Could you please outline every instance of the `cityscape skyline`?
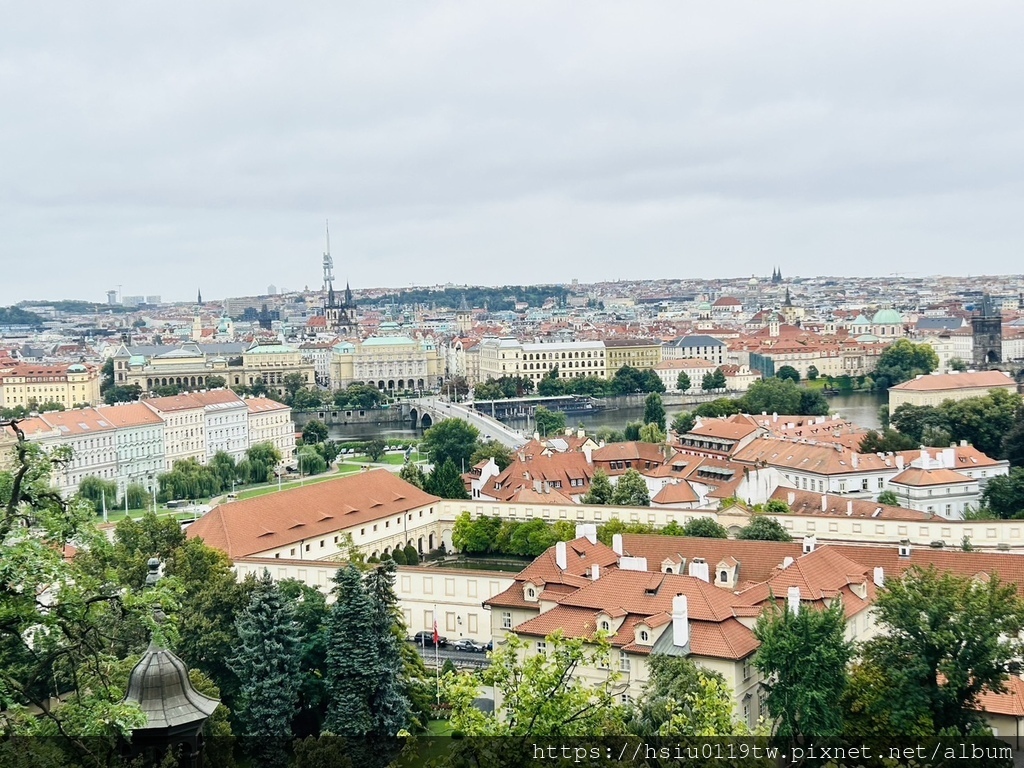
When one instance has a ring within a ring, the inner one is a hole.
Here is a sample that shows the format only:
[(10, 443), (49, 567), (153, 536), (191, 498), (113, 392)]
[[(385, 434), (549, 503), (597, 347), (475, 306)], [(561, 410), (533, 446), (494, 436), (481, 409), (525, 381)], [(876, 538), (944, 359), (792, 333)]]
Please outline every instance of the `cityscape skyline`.
[(325, 217), (332, 221), (337, 278), (353, 285), (509, 284), (766, 273), (777, 263), (789, 274), (1002, 273), (1014, 270), (1024, 237), (1020, 221), (1022, 153), (1012, 126), (1020, 124), (1019, 107), (1005, 95), (1019, 90), (1024, 9), (997, 2), (943, 9), (912, 2), (865, 12), (860, 6), (797, 4), (785, 12), (755, 4), (592, 4), (584, 18), (570, 4), (465, 6), (432, 2), (398, 12), (381, 6), (306, 6), (283, 13), (272, 5), (202, 9), (208, 23), (196, 30), (188, 3), (175, 18), (154, 9), (67, 6), (58, 23), (31, 5), (12, 8), (1, 33), (0, 87), (8, 107), (0, 161), (3, 165), (0, 305), (42, 295), (101, 297), (118, 283), (183, 301), (202, 283), (209, 296), (261, 292), (268, 283), (316, 286)]

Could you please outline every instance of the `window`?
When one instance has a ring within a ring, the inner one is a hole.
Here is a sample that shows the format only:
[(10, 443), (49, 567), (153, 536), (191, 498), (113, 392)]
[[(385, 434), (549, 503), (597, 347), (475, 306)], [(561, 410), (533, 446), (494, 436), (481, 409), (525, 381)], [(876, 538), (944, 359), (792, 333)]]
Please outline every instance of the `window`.
[(601, 630), (604, 631), (610, 631), (610, 622), (606, 620), (602, 620), (600, 624)]
[(649, 642), (649, 632), (646, 630), (641, 630), (639, 634), (641, 641), (645, 642)]
[(619, 667), (620, 671), (629, 673), (630, 669), (630, 660), (628, 654), (624, 651), (620, 651), (619, 656)]
[(631, 702), (631, 696), (627, 693), (623, 693), (619, 696), (621, 705), (629, 705)]
[(536, 592), (534, 588), (533, 587), (529, 587), (528, 589), (527, 587), (527, 596), (531, 598), (537, 597), (536, 596)]
[(537, 641), (536, 646), (537, 652), (542, 654), (546, 652), (546, 641), (540, 640), (542, 641)]
[(884, 478), (880, 476), (877, 480), (877, 488), (879, 489), (883, 489), (884, 485)]
[(502, 629), (512, 629), (512, 617), (511, 612), (505, 610), (502, 614)]
[(751, 668), (750, 657), (748, 657), (743, 660), (742, 665), (742, 677), (743, 681), (749, 680), (751, 675)]

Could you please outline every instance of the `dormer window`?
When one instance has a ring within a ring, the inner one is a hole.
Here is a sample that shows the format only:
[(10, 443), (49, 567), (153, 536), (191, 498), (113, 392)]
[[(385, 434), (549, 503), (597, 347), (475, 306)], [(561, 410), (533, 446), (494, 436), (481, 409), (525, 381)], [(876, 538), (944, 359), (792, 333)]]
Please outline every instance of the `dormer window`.
[(722, 570), (721, 572), (720, 570), (720, 582), (725, 583), (729, 580), (728, 577), (728, 573), (726, 570)]
[(536, 597), (536, 592), (534, 588), (530, 586), (527, 590), (527, 595), (532, 598)]
[(639, 634), (640, 640), (643, 642), (649, 642), (649, 638), (650, 638), (648, 630), (641, 630)]
[(602, 620), (600, 623), (601, 630), (606, 631), (610, 631), (611, 627), (610, 626), (610, 622), (607, 620)]

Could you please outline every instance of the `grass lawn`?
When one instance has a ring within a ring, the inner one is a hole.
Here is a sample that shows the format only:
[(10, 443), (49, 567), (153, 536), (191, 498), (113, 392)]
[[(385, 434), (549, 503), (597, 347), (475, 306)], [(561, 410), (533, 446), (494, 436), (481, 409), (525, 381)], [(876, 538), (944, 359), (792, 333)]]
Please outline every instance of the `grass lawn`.
[(373, 463), (395, 465), (400, 466), (405, 463), (405, 459), (404, 454), (399, 453), (397, 454), (386, 454), (377, 462), (373, 462), (368, 456), (364, 455), (354, 457), (345, 459), (346, 461), (360, 463)]
[[(342, 474), (348, 474), (347, 470), (341, 472), (327, 473), (304, 478), (301, 480), (291, 481), (281, 484), (280, 490), (286, 490), (338, 478)], [(238, 493), (238, 500), (256, 497), (279, 491), (278, 485), (275, 483), (262, 486)]]

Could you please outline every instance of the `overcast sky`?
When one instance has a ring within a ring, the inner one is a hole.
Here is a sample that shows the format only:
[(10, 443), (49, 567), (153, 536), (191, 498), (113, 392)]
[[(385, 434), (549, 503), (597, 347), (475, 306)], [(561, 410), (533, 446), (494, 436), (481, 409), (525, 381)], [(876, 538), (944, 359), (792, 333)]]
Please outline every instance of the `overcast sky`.
[(768, 274), (777, 263), (787, 275), (1024, 272), (1024, 6), (1019, 2), (595, 2), (174, 2), (3, 2), (0, 14), (0, 305), (24, 299), (75, 297), (99, 300), (120, 283), (124, 294), (160, 294), (167, 300), (259, 293), (272, 284), (289, 288), (319, 285), (325, 219), (330, 219), (337, 278), (358, 287), (463, 282), (494, 284), (603, 279)]

